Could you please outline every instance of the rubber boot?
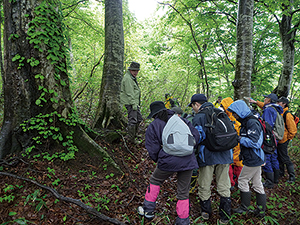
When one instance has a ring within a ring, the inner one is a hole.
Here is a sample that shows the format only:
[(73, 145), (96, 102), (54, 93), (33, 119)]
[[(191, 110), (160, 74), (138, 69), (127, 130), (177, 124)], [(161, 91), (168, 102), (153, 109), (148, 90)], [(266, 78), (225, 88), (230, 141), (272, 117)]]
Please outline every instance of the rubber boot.
[(227, 224), (229, 221), (231, 217), (231, 201), (230, 197), (223, 197), (221, 196), (220, 200), (219, 213), (220, 219), (219, 223), (222, 224)]
[(274, 184), (278, 184), (279, 182), (280, 174), (280, 170), (274, 170)]
[(141, 137), (143, 136), (138, 134), (139, 128), (139, 124), (141, 123), (137, 123), (135, 126), (136, 134), (134, 135), (138, 138), (143, 138)]
[(270, 172), (265, 172), (265, 183), (262, 185), (266, 188), (273, 188), (274, 186), (274, 172), (268, 173)]
[(266, 204), (266, 194), (262, 194), (256, 193), (256, 201), (257, 207), (254, 211), (255, 216), (259, 218), (263, 218), (265, 216)]
[(240, 206), (238, 208), (234, 209), (233, 210), (234, 214), (235, 213), (241, 214), (248, 211), (248, 207), (250, 206), (251, 198), (251, 192), (240, 192), (241, 202)]
[(209, 199), (204, 201), (200, 200), (201, 211), (201, 215), (204, 220), (208, 220), (210, 215), (211, 215), (212, 211), (210, 197)]
[(176, 210), (178, 216), (177, 216), (176, 220), (175, 225), (188, 225), (190, 224), (189, 215), (189, 199), (184, 199), (186, 200), (179, 200), (177, 201)]
[(128, 133), (127, 137), (126, 137), (128, 141), (134, 144), (138, 144), (137, 140), (136, 139), (136, 127), (135, 125), (131, 125), (130, 127), (129, 125), (127, 129)]
[(285, 164), (279, 164), (280, 173), (279, 174), (280, 177), (284, 177), (285, 169)]
[(291, 165), (287, 166), (287, 169), (289, 176), (288, 182), (291, 183), (295, 182), (296, 180), (295, 176), (294, 167), (292, 163)]
[(155, 185), (151, 184), (147, 187), (146, 195), (145, 193), (145, 199), (143, 205), (138, 207), (138, 212), (140, 215), (145, 217), (146, 219), (151, 220), (154, 218), (154, 212), (156, 204), (156, 200), (160, 190), (160, 186), (159, 185)]

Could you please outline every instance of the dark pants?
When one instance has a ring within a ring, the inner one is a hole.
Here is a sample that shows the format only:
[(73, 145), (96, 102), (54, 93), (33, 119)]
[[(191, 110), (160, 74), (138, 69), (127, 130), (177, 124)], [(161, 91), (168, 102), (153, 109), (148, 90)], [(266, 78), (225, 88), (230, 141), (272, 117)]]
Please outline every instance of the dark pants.
[(277, 148), (278, 154), (278, 158), (280, 170), (281, 173), (284, 173), (284, 166), (289, 167), (291, 165), (293, 165), (288, 154), (288, 149), (287, 149), (289, 142), (289, 140), (281, 144), (278, 144)]
[[(177, 172), (177, 199), (180, 200), (184, 200), (189, 198), (189, 189), (190, 185), (191, 177), (193, 170), (187, 170), (185, 171), (181, 171)], [(150, 178), (150, 183), (156, 185), (160, 185), (168, 178), (175, 173), (173, 172), (167, 171), (163, 171), (156, 167), (155, 171), (153, 173)]]
[(128, 113), (128, 126), (134, 126), (140, 123), (143, 119), (143, 118), (140, 111), (139, 106), (138, 106), (137, 110), (132, 110), (132, 105), (125, 105), (126, 108)]

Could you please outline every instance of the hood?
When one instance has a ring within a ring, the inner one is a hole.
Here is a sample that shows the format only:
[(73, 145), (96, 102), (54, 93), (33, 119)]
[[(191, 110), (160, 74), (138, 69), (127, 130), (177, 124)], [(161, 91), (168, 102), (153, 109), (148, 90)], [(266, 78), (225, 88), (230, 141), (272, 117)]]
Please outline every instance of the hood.
[(224, 99), (221, 101), (221, 104), (226, 111), (230, 105), (234, 102), (232, 98), (230, 97), (228, 97)]
[(270, 103), (268, 104), (267, 104), (263, 107), (266, 108), (272, 106), (273, 107), (277, 110), (279, 114), (282, 114), (283, 112), (283, 108), (279, 105), (274, 103)]
[(210, 102), (205, 102), (204, 105), (203, 103), (199, 109), (200, 110), (201, 110), (206, 107), (214, 107), (214, 105)]
[(242, 119), (243, 119), (250, 115), (251, 114), (251, 110), (250, 109), (247, 105), (243, 100), (238, 100), (234, 102), (228, 107), (228, 111), (233, 112), (234, 112)]

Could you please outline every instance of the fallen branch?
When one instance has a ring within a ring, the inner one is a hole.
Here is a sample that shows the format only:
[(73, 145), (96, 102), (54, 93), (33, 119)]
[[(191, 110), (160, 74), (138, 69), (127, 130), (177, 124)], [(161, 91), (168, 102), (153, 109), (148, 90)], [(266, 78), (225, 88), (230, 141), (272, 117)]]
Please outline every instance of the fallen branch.
[(116, 219), (111, 218), (100, 213), (95, 209), (89, 206), (84, 204), (81, 200), (75, 199), (74, 199), (60, 195), (56, 190), (52, 188), (41, 184), (33, 180), (19, 176), (17, 176), (17, 175), (5, 172), (0, 172), (0, 175), (7, 176), (8, 176), (22, 180), (33, 183), (41, 188), (45, 189), (51, 192), (57, 199), (67, 202), (72, 203), (82, 208), (88, 213), (95, 216), (101, 220), (110, 222), (113, 224), (121, 225), (125, 225), (125, 223), (121, 222)]

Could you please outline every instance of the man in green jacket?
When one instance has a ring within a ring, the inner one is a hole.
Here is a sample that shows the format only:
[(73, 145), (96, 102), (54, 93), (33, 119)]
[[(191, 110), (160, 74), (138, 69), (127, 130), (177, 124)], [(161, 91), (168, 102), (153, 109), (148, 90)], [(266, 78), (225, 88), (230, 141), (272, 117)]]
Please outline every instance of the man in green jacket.
[(128, 124), (127, 129), (128, 135), (128, 139), (134, 143), (137, 143), (136, 138), (136, 134), (140, 123), (143, 119), (139, 108), (140, 102), (141, 93), (136, 77), (140, 69), (140, 64), (136, 62), (132, 62), (128, 68), (122, 80), (121, 87), (120, 99), (120, 103), (126, 107), (128, 114)]

